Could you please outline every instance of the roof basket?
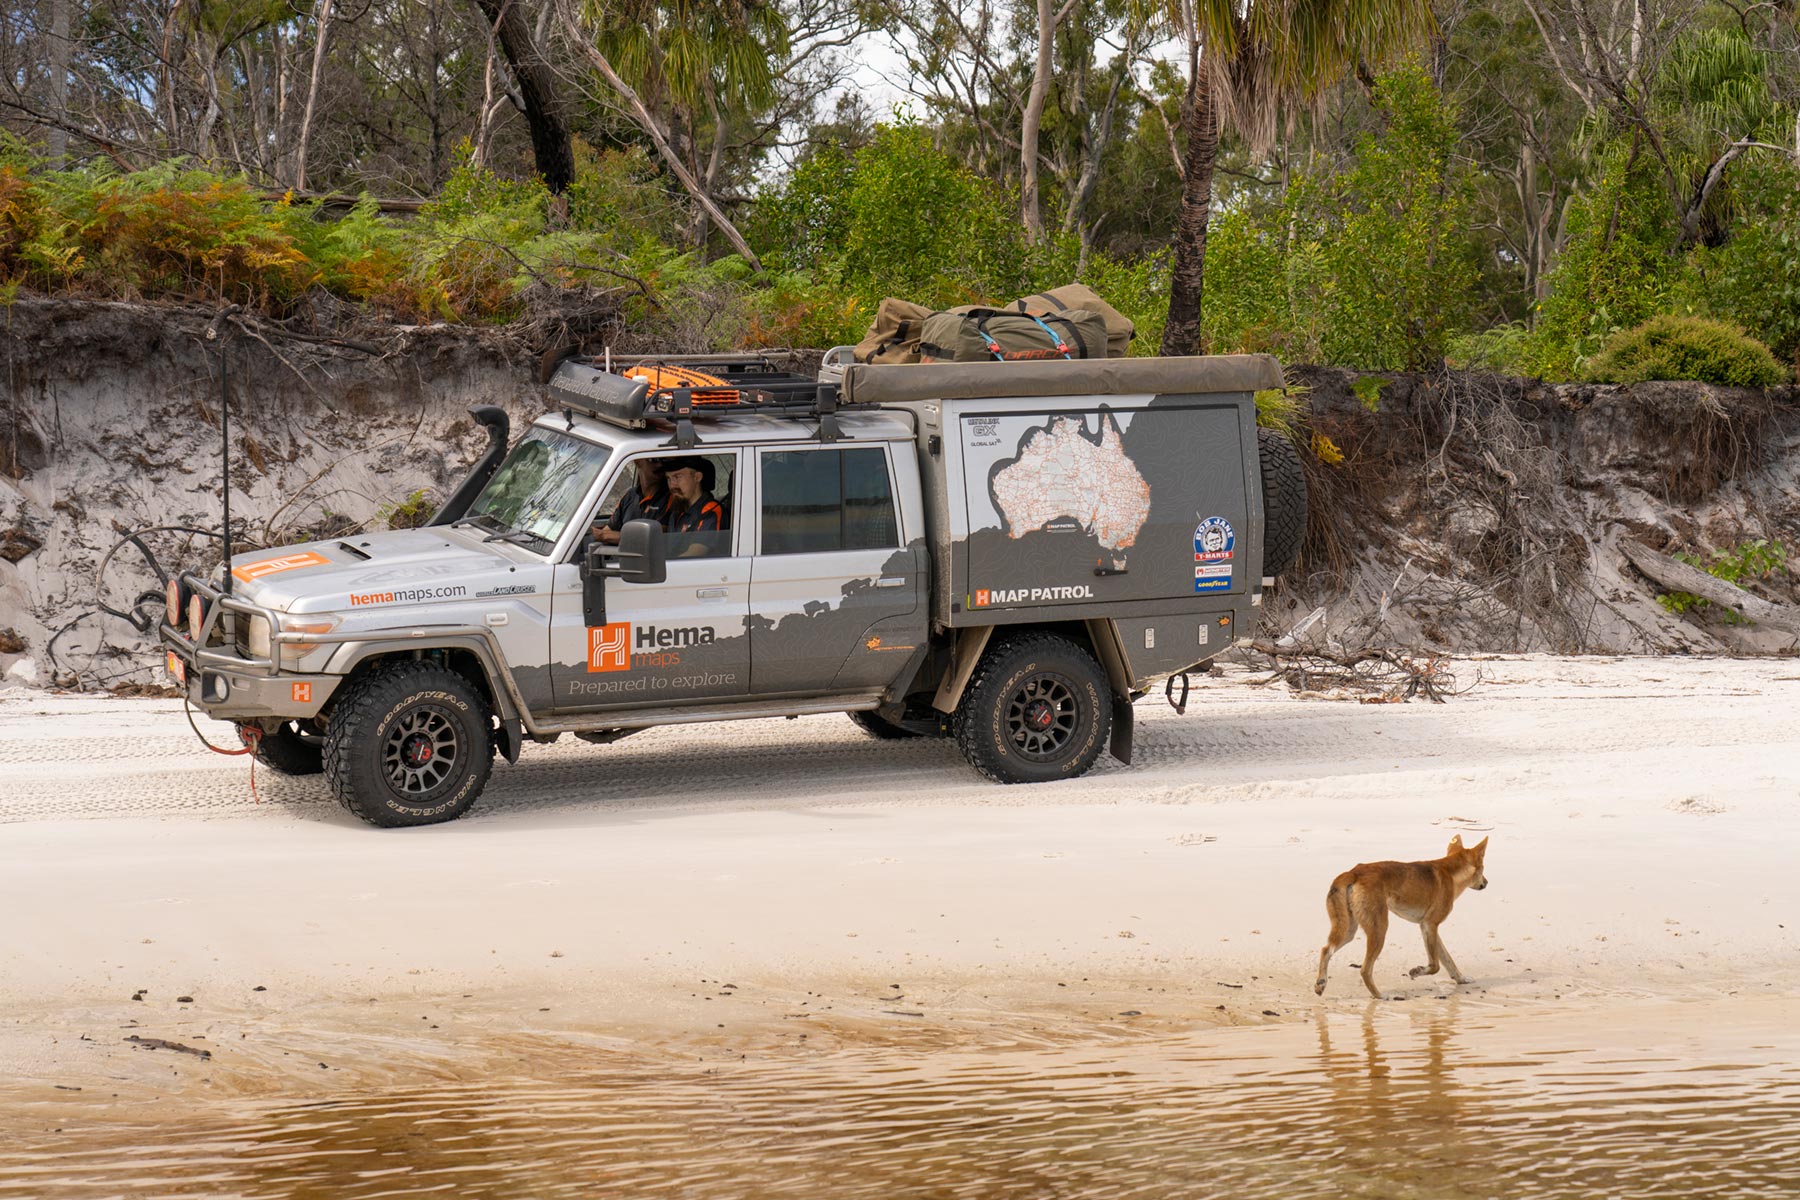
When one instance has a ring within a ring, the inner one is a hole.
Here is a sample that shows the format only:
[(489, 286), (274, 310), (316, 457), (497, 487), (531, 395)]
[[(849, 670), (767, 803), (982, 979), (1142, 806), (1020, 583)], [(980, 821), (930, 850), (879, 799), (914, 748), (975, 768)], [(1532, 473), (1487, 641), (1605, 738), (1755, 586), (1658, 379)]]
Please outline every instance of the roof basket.
[(820, 440), (835, 441), (843, 437), (836, 420), (839, 388), (836, 382), (823, 383), (805, 376), (779, 371), (765, 355), (703, 355), (611, 357), (609, 370), (591, 358), (568, 358), (558, 365), (549, 383), (550, 396), (561, 406), (627, 428), (646, 428), (653, 418), (673, 422), (676, 432), (668, 445), (688, 449), (700, 444), (693, 420), (749, 412), (818, 419)]

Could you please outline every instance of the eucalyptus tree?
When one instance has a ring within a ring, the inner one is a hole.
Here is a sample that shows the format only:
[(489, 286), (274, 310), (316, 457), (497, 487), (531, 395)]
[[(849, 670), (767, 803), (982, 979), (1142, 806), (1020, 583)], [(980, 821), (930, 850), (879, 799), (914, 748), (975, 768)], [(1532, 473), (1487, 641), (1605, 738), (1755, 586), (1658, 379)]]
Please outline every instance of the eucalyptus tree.
[(1423, 43), (1435, 26), (1430, 0), (1171, 0), (1168, 15), (1186, 45), (1188, 74), (1182, 204), (1173, 243), (1169, 315), (1161, 347), (1162, 355), (1193, 354), (1200, 348), (1202, 290), (1214, 170), (1218, 158), (1221, 124), (1231, 125), (1254, 147), (1271, 144), (1284, 111), (1311, 102), (1349, 72), (1368, 78), (1373, 67)]
[[(619, 27), (617, 13), (593, 0), (583, 0), (579, 16), (573, 0), (551, 0), (556, 22), (575, 53), (599, 75), (699, 207), (747, 262), (760, 270), (760, 260), (695, 171), (691, 124), (685, 156), (677, 146), (669, 117), (692, 116), (698, 104), (705, 102), (717, 125), (721, 95), (730, 100), (756, 97), (771, 77), (768, 57), (786, 50), (785, 25), (772, 27), (763, 13), (739, 12), (737, 19), (721, 4), (674, 0), (674, 8), (660, 9), (658, 0), (641, 0), (640, 18), (648, 18), (653, 8), (658, 22), (683, 21), (666, 44)], [(607, 47), (626, 53), (622, 63), (615, 63)], [(629, 70), (645, 91), (625, 77)], [(760, 38), (771, 43), (758, 50)]]

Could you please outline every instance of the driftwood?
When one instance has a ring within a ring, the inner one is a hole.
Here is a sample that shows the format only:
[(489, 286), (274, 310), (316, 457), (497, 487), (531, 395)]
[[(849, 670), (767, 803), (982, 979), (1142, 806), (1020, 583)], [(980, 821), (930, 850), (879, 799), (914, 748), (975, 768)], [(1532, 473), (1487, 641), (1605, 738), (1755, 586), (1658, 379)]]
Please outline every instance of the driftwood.
[(1628, 538), (1620, 541), (1620, 550), (1634, 567), (1654, 582), (1671, 591), (1688, 593), (1731, 611), (1756, 624), (1800, 635), (1800, 609), (1767, 601), (1705, 571), (1658, 552)]
[(1250, 642), (1248, 648), (1273, 660), (1274, 673), (1262, 683), (1285, 681), (1294, 691), (1319, 692), (1330, 690), (1361, 694), (1362, 703), (1399, 703), (1419, 695), (1440, 704), (1447, 697), (1469, 689), (1459, 688), (1447, 655), (1428, 654), (1418, 659), (1405, 652), (1369, 647), (1346, 653), (1335, 653), (1316, 647), (1300, 647), (1259, 639)]

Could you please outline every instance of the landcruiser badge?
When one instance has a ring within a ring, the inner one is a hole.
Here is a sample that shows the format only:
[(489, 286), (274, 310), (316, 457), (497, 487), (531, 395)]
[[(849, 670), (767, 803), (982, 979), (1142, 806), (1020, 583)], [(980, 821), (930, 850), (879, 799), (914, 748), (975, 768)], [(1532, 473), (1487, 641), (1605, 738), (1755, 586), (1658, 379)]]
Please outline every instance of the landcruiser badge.
[(1218, 562), (1232, 559), (1235, 540), (1232, 527), (1224, 517), (1212, 516), (1200, 522), (1194, 533), (1194, 553), (1196, 562)]

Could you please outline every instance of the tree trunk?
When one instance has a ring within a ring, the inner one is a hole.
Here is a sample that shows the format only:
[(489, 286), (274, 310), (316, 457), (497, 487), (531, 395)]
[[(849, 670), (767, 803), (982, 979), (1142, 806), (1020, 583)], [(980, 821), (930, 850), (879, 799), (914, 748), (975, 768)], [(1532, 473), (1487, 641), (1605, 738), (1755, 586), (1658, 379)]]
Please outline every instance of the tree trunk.
[(1038, 45), (1033, 80), (1023, 115), (1021, 130), (1021, 213), (1025, 231), (1032, 242), (1041, 241), (1044, 232), (1039, 191), (1038, 160), (1039, 134), (1050, 81), (1055, 33), (1055, 24), (1052, 0), (1037, 0)]
[(53, 0), (51, 10), (49, 57), (49, 113), (55, 122), (48, 131), (48, 163), (54, 170), (63, 167), (67, 148), (67, 109), (69, 67), (72, 55), (70, 29), (72, 0)]
[(473, 148), (472, 162), (476, 167), (485, 169), (488, 164), (488, 157), (494, 122), (500, 108), (495, 97), (497, 66), (497, 33), (490, 20), (488, 31), (483, 80), (483, 98)]
[(559, 95), (555, 73), (544, 57), (519, 4), (512, 0), (475, 0), (497, 34), (515, 80), (531, 136), (536, 167), (552, 194), (562, 194), (574, 179), (574, 165), (570, 131)]
[(585, 37), (576, 22), (568, 0), (552, 0), (557, 6), (558, 21), (571, 44), (581, 52), (627, 105), (639, 125), (652, 140), (659, 154), (684, 187), (754, 271), (763, 270), (760, 261), (741, 233), (707, 193), (674, 150), (660, 125), (649, 112), (640, 96), (618, 74), (604, 54)]
[(1082, 255), (1084, 263), (1091, 235), (1086, 219), (1087, 209), (1096, 188), (1103, 157), (1110, 144), (1118, 98), (1128, 67), (1122, 57), (1114, 72), (1105, 103), (1096, 124), (1084, 131), (1085, 155), (1081, 172), (1071, 191), (1063, 222), (1065, 232), (1080, 231), (1082, 236)]
[(307, 96), (296, 141), (295, 160), (292, 184), (296, 191), (305, 191), (307, 184), (307, 159), (310, 136), (315, 113), (320, 80), (326, 56), (326, 49), (331, 25), (333, 0), (317, 0), (315, 21), (316, 33), (313, 61)]
[(1182, 201), (1174, 244), (1169, 312), (1159, 353), (1167, 357), (1200, 353), (1203, 280), (1213, 175), (1218, 151), (1219, 131), (1207, 63), (1196, 63), (1190, 87)]
[(1800, 634), (1800, 609), (1767, 601), (1707, 572), (1657, 552), (1629, 538), (1623, 538), (1618, 544), (1620, 550), (1631, 564), (1654, 582), (1672, 591), (1685, 592), (1727, 609), (1753, 622), (1789, 633)]

